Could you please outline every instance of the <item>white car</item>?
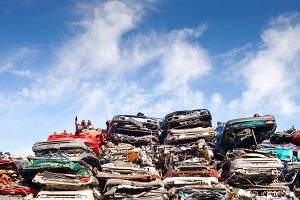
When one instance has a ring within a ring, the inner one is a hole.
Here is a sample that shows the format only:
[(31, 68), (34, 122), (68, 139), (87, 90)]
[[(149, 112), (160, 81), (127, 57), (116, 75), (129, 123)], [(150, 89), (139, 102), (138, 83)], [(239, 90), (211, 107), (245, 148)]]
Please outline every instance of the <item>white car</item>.
[[(95, 194), (95, 191), (91, 189), (84, 189), (86, 190), (70, 191), (40, 191), (37, 196), (36, 199), (41, 200), (71, 200), (69, 199), (76, 200), (93, 200), (100, 199), (100, 192), (99, 194)], [(97, 197), (98, 195), (98, 199)]]

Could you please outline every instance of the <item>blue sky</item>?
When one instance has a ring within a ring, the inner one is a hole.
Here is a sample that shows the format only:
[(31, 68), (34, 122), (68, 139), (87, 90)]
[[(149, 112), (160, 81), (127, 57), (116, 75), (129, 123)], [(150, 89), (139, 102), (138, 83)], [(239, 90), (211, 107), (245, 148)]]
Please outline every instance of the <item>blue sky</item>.
[(4, 129), (0, 137), (1, 150), (24, 154), (29, 154), (32, 145), (35, 141), (46, 140), (48, 135), (54, 131), (74, 132), (74, 118), (77, 114), (80, 119), (91, 119), (96, 127), (104, 128), (106, 120), (117, 114), (135, 114), (140, 111), (150, 116), (163, 117), (169, 112), (185, 109), (207, 108), (212, 112), (214, 125), (217, 121), (225, 121), (235, 118), (251, 116), (255, 113), (275, 115), (278, 123), (278, 130), (284, 130), (293, 125), (299, 128), (300, 100), (299, 90), (300, 80), (300, 0), (230, 1), (181, 1), (177, 0), (167, 1), (108, 1), (36, 0), (0, 0), (0, 107), (1, 115), (0, 124)]

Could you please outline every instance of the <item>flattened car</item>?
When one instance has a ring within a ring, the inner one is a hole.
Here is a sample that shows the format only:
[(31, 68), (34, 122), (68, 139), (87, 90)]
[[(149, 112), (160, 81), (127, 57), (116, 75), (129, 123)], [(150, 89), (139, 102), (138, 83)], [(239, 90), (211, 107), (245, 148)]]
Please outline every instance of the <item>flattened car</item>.
[(190, 110), (178, 111), (167, 114), (164, 119), (164, 128), (166, 129), (170, 129), (174, 128), (178, 129), (196, 127), (210, 127), (212, 126), (211, 122), (212, 118), (210, 111), (206, 109), (197, 109), (195, 110)]
[(33, 145), (32, 149), (35, 154), (35, 156), (28, 156), (29, 161), (30, 160), (38, 160), (51, 158), (55, 159), (56, 158), (60, 159), (62, 158), (66, 158), (72, 161), (73, 162), (79, 162), (83, 160), (84, 161), (89, 164), (93, 167), (99, 168), (100, 162), (97, 156), (96, 155), (82, 140), (78, 139), (71, 139), (69, 140), (56, 140), (41, 142), (37, 142)]
[(231, 163), (229, 171), (229, 175), (226, 181), (233, 186), (244, 186), (242, 187), (251, 186), (264, 185), (268, 185), (274, 182), (280, 182), (281, 174), (284, 168), (284, 166), (280, 160), (276, 158), (260, 157), (255, 158), (242, 158), (234, 159)]
[(236, 148), (250, 148), (256, 146), (264, 141), (264, 140), (269, 139), (270, 135), (276, 130), (277, 125), (274, 116), (266, 115), (267, 116), (253, 117), (236, 119), (228, 121), (226, 124), (224, 132), (221, 137), (219, 144), (219, 146), (225, 149), (225, 151)]
[(114, 116), (112, 120), (109, 124), (108, 131), (108, 137), (112, 142), (119, 143), (130, 143), (141, 146), (142, 145), (146, 145), (154, 143), (159, 143), (158, 132), (160, 128), (161, 119), (157, 118), (150, 117), (144, 116), (141, 112), (136, 115), (118, 115)]

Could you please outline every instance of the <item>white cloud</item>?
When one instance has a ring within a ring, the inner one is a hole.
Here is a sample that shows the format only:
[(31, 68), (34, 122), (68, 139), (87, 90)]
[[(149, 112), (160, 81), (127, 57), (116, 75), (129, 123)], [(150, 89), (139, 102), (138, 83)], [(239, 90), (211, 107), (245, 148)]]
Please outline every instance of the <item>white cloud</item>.
[(16, 75), (17, 76), (28, 77), (32, 77), (33, 75), (33, 73), (29, 70), (11, 70), (11, 73)]
[(54, 103), (65, 99), (71, 95), (78, 94), (78, 88), (82, 88), (81, 83), (86, 82), (100, 82), (108, 76), (115, 77), (121, 76), (127, 67), (124, 63), (122, 55), (122, 50), (120, 46), (121, 40), (124, 34), (134, 29), (140, 19), (140, 15), (144, 13), (142, 4), (138, 3), (128, 3), (120, 1), (110, 1), (84, 7), (92, 14), (85, 17), (85, 19), (76, 24), (76, 27), (81, 30), (77, 32), (67, 41), (63, 44), (61, 48), (57, 48), (56, 53), (56, 61), (53, 67), (51, 67), (45, 77), (40, 80), (30, 88), (25, 88), (26, 96), (31, 96), (39, 102), (47, 102)]
[(256, 110), (271, 113), (278, 113), (285, 116), (291, 116), (296, 113), (299, 113), (299, 105), (296, 104), (295, 97), (296, 99), (299, 85), (300, 47), (300, 21), (299, 14), (294, 14), (290, 15), (282, 15), (277, 18), (272, 19), (269, 26), (263, 32), (261, 36), (262, 40), (259, 49), (246, 56), (235, 68), (236, 72), (245, 83), (245, 89), (241, 97), (233, 100), (229, 104), (229, 108), (237, 111), (238, 112), (252, 112)]
[[(202, 25), (194, 29), (185, 28), (180, 30), (175, 30), (168, 33), (159, 33), (151, 32), (147, 35), (138, 32), (131, 36), (129, 35), (137, 26), (146, 12), (144, 4), (127, 1), (107, 1), (102, 3), (90, 5), (83, 4), (79, 7), (86, 11), (83, 20), (73, 26), (78, 27), (80, 31), (75, 32), (73, 37), (64, 43), (61, 48), (57, 48), (56, 53), (57, 57), (54, 65), (45, 76), (28, 88), (24, 88), (18, 93), (29, 99), (33, 98), (38, 103), (58, 104), (64, 101), (73, 101), (71, 105), (81, 116), (96, 115), (102, 109), (102, 113), (107, 116), (121, 112), (125, 113), (129, 112), (133, 114), (138, 111), (145, 110), (155, 114), (149, 107), (159, 105), (156, 101), (158, 99), (162, 101), (166, 98), (171, 99), (173, 106), (193, 105), (197, 106), (196, 102), (200, 102), (204, 99), (202, 91), (192, 91), (189, 84), (210, 72), (211, 66), (207, 51), (199, 45), (193, 44), (192, 40), (199, 37), (207, 27)], [(143, 72), (149, 67), (150, 75)], [(156, 66), (150, 65), (154, 62), (159, 64)], [(145, 83), (146, 78), (149, 83)], [(157, 82), (159, 78), (161, 83)]]
[[(200, 78), (205, 75), (210, 71), (211, 67), (210, 58), (209, 60), (208, 53), (204, 49), (199, 46), (190, 43), (186, 41), (186, 37), (182, 38), (182, 34), (180, 30), (178, 33), (178, 37), (172, 36), (176, 39), (169, 41), (169, 45), (167, 45), (165, 51), (162, 55), (161, 62), (161, 75), (163, 80), (161, 84), (157, 87), (163, 91), (173, 90), (178, 88), (184, 86), (189, 83)], [(197, 35), (200, 33), (194, 33)]]
[(20, 69), (20, 67), (24, 67), (25, 64), (26, 66), (26, 62), (32, 55), (35, 50), (34, 48), (22, 47), (15, 50), (14, 51), (14, 52), (7, 56), (0, 59), (0, 74), (5, 72), (13, 74), (17, 76), (25, 76), (29, 77), (33, 76), (32, 72), (30, 70), (26, 69)]

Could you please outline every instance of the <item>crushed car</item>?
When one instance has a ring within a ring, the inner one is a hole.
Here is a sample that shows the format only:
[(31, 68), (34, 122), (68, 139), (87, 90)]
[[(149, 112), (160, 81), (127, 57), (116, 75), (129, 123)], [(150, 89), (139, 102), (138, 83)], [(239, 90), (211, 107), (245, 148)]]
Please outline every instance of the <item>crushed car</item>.
[(34, 196), (36, 196), (38, 192), (37, 188), (31, 186), (30, 183), (26, 182), (18, 171), (20, 162), (19, 164), (18, 162), (11, 160), (2, 160), (1, 158), (0, 163), (0, 195), (5, 195), (17, 197), (23, 197), (28, 195), (31, 194)]
[(212, 125), (211, 121), (212, 117), (210, 111), (207, 109), (198, 109), (194, 110), (191, 110), (177, 111), (167, 114), (164, 118), (163, 125), (165, 130), (166, 129), (174, 129), (172, 128), (181, 129), (195, 127), (211, 127)]
[(97, 195), (98, 191), (94, 191), (93, 189), (83, 189), (85, 190), (69, 191), (54, 191), (44, 190), (40, 191), (37, 196), (36, 199), (41, 200), (63, 200), (67, 199), (78, 200), (98, 200), (102, 199), (102, 195), (100, 193), (98, 194)]
[(168, 177), (163, 180), (164, 185), (167, 190), (167, 194), (170, 199), (206, 199), (224, 199), (228, 198), (230, 193), (228, 189), (228, 188), (217, 180), (217, 178), (213, 177)]
[(98, 140), (95, 136), (89, 133), (77, 135), (69, 133), (64, 132), (62, 133), (58, 133), (54, 132), (53, 134), (49, 135), (47, 141), (51, 141), (66, 140), (75, 139), (82, 140), (86, 145), (87, 146), (98, 156), (100, 153), (99, 141)]
[(117, 115), (113, 117), (109, 124), (108, 131), (108, 139), (113, 142), (118, 143), (130, 143), (136, 145), (134, 146), (140, 145), (157, 144), (159, 143), (158, 132), (160, 128), (161, 119), (158, 118), (148, 117), (141, 113), (136, 114), (138, 115)]
[(270, 135), (275, 132), (277, 125), (274, 116), (270, 115), (265, 116), (251, 117), (231, 120), (227, 122), (224, 131), (218, 144), (222, 149), (218, 149), (225, 154), (227, 150), (230, 150), (236, 148), (252, 148), (263, 142), (264, 140), (269, 139)]
[(35, 154), (35, 156), (28, 156), (27, 158), (30, 160), (35, 159), (33, 160), (38, 160), (51, 157), (52, 158), (56, 158), (60, 159), (62, 158), (66, 158), (74, 162), (77, 162), (84, 161), (91, 166), (99, 169), (100, 163), (99, 159), (96, 155), (82, 140), (78, 139), (72, 139), (68, 140), (54, 140), (42, 142), (37, 142), (33, 145), (32, 149)]

